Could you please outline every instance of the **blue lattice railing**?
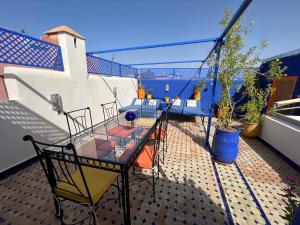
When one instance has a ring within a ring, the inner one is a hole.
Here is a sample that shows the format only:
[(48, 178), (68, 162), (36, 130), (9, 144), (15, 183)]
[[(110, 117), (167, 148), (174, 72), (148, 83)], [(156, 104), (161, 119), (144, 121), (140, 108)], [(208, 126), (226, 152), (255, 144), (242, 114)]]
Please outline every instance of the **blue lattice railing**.
[(48, 42), (16, 32), (5, 29), (0, 27), (0, 63), (14, 64), (19, 65), (34, 67), (44, 68), (62, 71), (64, 70), (62, 55), (60, 46), (52, 43)]
[(183, 79), (187, 80), (192, 79), (194, 80), (203, 79), (210, 75), (210, 70), (207, 68), (202, 68), (201, 70), (198, 68), (141, 68), (140, 70), (139, 68), (140, 78), (143, 79), (161, 79), (168, 80), (179, 79)]
[(112, 76), (132, 77), (136, 77), (138, 70), (135, 68), (125, 65), (124, 65), (114, 62), (104, 59), (94, 56), (87, 54), (87, 63), (88, 73), (98, 74)]

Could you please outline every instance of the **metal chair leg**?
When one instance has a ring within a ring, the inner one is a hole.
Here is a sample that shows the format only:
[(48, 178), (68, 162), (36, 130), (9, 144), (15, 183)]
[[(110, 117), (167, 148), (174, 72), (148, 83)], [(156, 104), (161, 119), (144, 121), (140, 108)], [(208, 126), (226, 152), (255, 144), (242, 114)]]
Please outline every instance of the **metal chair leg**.
[(155, 172), (153, 167), (152, 170), (152, 181), (153, 195), (153, 202), (155, 203), (156, 202), (155, 189)]
[(54, 202), (55, 210), (56, 210), (55, 217), (60, 219), (62, 216), (62, 209), (61, 209), (59, 200), (54, 196), (53, 198)]
[(120, 190), (121, 192), (119, 182), (118, 176), (117, 178), (117, 182), (118, 190), (118, 194), (119, 208), (123, 207), (121, 205), (121, 195)]
[(160, 162), (159, 157), (159, 153), (157, 157), (158, 157), (158, 165), (157, 163), (158, 171), (158, 180), (159, 178), (159, 170), (160, 166), (159, 165)]

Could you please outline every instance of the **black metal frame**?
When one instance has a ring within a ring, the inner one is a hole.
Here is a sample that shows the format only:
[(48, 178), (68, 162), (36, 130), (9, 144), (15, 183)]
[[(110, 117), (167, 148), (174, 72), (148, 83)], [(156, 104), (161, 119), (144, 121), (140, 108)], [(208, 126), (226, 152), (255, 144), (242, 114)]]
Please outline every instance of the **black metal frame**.
[(116, 123), (118, 126), (119, 122), (119, 114), (116, 100), (114, 101), (102, 104), (101, 105), (103, 113), (104, 119), (104, 125), (107, 133), (109, 128), (109, 124), (111, 121), (112, 123), (114, 119), (116, 119)]
[[(130, 157), (127, 163), (117, 162), (111, 162), (89, 158), (90, 157), (78, 156), (78, 163), (82, 166), (86, 166), (94, 168), (106, 170), (116, 172), (121, 174), (121, 199), (123, 207), (124, 223), (126, 225), (131, 224), (130, 208), (129, 189), (129, 179), (128, 174), (130, 168), (145, 144), (147, 144), (153, 132), (155, 132), (157, 125), (161, 120), (163, 113), (157, 119), (155, 124), (149, 129), (148, 133), (144, 136), (142, 141), (136, 146), (136, 150), (128, 157)], [(55, 205), (57, 207), (57, 211), (59, 211), (59, 207), (60, 202), (58, 199), (54, 199)], [(63, 146), (61, 145), (53, 145), (47, 144), (40, 142), (36, 142), (36, 143), (54, 147), (57, 146)], [(30, 141), (34, 139), (30, 136), (26, 136), (22, 139)], [(42, 152), (36, 153), (41, 156), (40, 161), (42, 158)], [(95, 125), (95, 127), (99, 125), (104, 123), (105, 121)], [(72, 157), (72, 154), (65, 154), (69, 157)], [(56, 216), (60, 216), (60, 212), (58, 212)], [(87, 129), (93, 130), (93, 127)], [(70, 112), (71, 113), (74, 111)]]
[[(164, 110), (160, 118), (156, 120), (156, 122), (148, 134), (149, 134), (146, 139), (147, 142), (146, 145), (148, 144), (153, 145), (154, 151), (154, 156), (152, 160), (152, 169), (151, 167), (152, 173), (152, 177), (141, 176), (141, 174), (137, 174), (135, 169), (135, 165), (133, 168), (133, 173), (135, 176), (135, 178), (145, 180), (150, 184), (152, 185), (153, 197), (153, 202), (156, 202), (155, 183), (155, 166), (157, 163), (157, 179), (159, 179), (159, 174), (160, 164), (159, 166), (160, 161), (159, 157), (160, 149), (160, 141), (162, 141), (161, 136), (163, 124), (167, 113)], [(154, 135), (154, 139), (150, 137), (153, 133)], [(152, 178), (152, 182), (148, 180)]]
[[(66, 145), (60, 145), (50, 144), (34, 140), (32, 136), (27, 135), (23, 137), (23, 141), (30, 141), (33, 145), (51, 188), (52, 193), (55, 207), (56, 211), (55, 216), (61, 220), (61, 224), (65, 224), (63, 220), (63, 210), (61, 207), (61, 203), (65, 200), (69, 200), (80, 204), (89, 207), (91, 210), (90, 215), (75, 224), (80, 223), (89, 218), (93, 220), (93, 224), (97, 224), (96, 209), (100, 206), (99, 201), (94, 205), (87, 183), (85, 176), (82, 169), (83, 164), (77, 154), (74, 145), (70, 143)], [(80, 202), (70, 198), (66, 198), (66, 196), (61, 196), (55, 191), (59, 189), (84, 198), (88, 199), (89, 203), (87, 204)], [(84, 195), (73, 179), (71, 175), (75, 169), (79, 171), (84, 185), (87, 196)], [(57, 185), (58, 182), (67, 184), (75, 188), (78, 192), (78, 193), (63, 189), (59, 188)], [(120, 193), (119, 182), (117, 185), (111, 184), (118, 189), (118, 198), (120, 203)], [(73, 171), (69, 170), (71, 165), (75, 165)], [(110, 200), (115, 200), (113, 199), (107, 199)], [(55, 149), (59, 151), (55, 151)]]
[[(83, 108), (67, 112), (63, 112), (66, 117), (68, 128), (69, 132), (70, 142), (74, 142), (77, 136), (82, 134), (84, 133), (88, 133), (88, 130), (91, 129), (91, 134), (93, 134), (93, 124), (90, 107), (85, 107), (87, 108)], [(71, 124), (74, 126), (72, 126), (75, 130), (75, 133), (72, 133), (72, 131)], [(87, 113), (89, 116), (90, 125), (89, 127), (88, 122)], [(72, 141), (72, 136), (75, 139), (73, 140)]]
[(163, 164), (165, 160), (165, 152), (167, 152), (168, 148), (168, 114), (170, 109), (170, 105), (164, 110), (165, 114), (163, 118), (162, 116), (162, 130), (164, 133), (164, 138), (161, 140), (163, 145), (162, 147), (163, 159)]
[(114, 101), (102, 104), (101, 105), (103, 112), (104, 117), (104, 121), (106, 121), (108, 123), (110, 119), (117, 117), (116, 118), (119, 125), (119, 119), (118, 114), (119, 116), (117, 104), (116, 100)]

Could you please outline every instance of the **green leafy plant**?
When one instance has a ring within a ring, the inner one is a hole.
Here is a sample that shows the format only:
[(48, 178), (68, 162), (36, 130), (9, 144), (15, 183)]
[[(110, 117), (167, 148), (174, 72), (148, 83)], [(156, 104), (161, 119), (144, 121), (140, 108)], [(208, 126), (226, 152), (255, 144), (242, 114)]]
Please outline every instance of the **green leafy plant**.
[[(236, 103), (232, 101), (230, 90), (233, 84), (234, 80), (238, 74), (244, 74), (246, 68), (249, 68), (249, 64), (251, 64), (254, 47), (245, 50), (244, 36), (249, 32), (249, 26), (243, 25), (241, 23), (242, 17), (235, 24), (228, 33), (225, 41), (221, 48), (220, 59), (218, 64), (219, 72), (219, 80), (221, 88), (221, 99), (219, 105), (220, 116), (218, 118), (218, 124), (219, 128), (226, 130), (233, 130), (232, 125), (233, 114)], [(223, 29), (227, 26), (229, 22), (231, 17), (231, 13), (229, 10), (225, 10), (225, 14), (219, 23)], [(213, 67), (216, 62), (216, 55), (214, 55), (209, 61), (210, 66)]]
[(205, 82), (202, 80), (200, 81), (198, 81), (194, 87), (194, 91), (199, 90), (200, 90), (205, 86)]
[(268, 98), (273, 91), (272, 86), (272, 80), (279, 79), (285, 76), (284, 71), (288, 68), (280, 66), (283, 63), (278, 60), (271, 61), (269, 65), (269, 70), (263, 73), (256, 72), (259, 75), (265, 77), (269, 84), (266, 88), (260, 88), (256, 81), (255, 70), (250, 73), (246, 73), (243, 78), (243, 83), (245, 88), (244, 93), (244, 97), (247, 97), (247, 102), (241, 106), (241, 110), (245, 112), (245, 118), (247, 122), (255, 123), (259, 123), (262, 111), (266, 107), (268, 100)]
[(153, 90), (154, 89), (150, 88), (148, 90), (147, 88), (146, 94), (149, 95), (147, 94), (151, 95), (153, 91)]
[[(233, 87), (235, 79), (238, 79), (238, 75), (244, 77), (244, 82), (246, 85), (246, 93), (243, 95), (256, 96), (251, 98), (243, 108), (246, 112), (246, 119), (250, 121), (259, 121), (261, 109), (257, 111), (257, 107), (260, 109), (264, 106), (267, 99), (266, 92), (260, 89), (257, 89), (255, 85), (256, 81), (254, 76), (257, 72), (257, 66), (261, 63), (260, 54), (260, 50), (266, 48), (268, 44), (267, 41), (262, 41), (260, 46), (256, 46), (246, 47), (244, 39), (249, 33), (253, 23), (252, 21), (247, 25), (242, 16), (235, 24), (228, 33), (224, 42), (221, 48), (220, 59), (218, 64), (219, 72), (218, 77), (221, 88), (221, 97), (219, 105), (220, 116), (218, 118), (218, 127), (225, 130), (235, 130), (232, 127), (232, 122), (236, 105), (241, 99), (237, 101), (233, 101), (230, 91)], [(278, 78), (281, 73), (283, 72), (279, 65), (278, 61), (270, 63), (271, 70), (267, 73), (270, 78)], [(231, 17), (231, 13), (229, 10), (225, 10), (225, 14), (219, 23), (223, 29), (228, 25)], [(215, 53), (208, 62), (211, 68), (215, 65), (217, 57)], [(268, 87), (267, 93), (270, 87)]]
[(297, 197), (296, 191), (295, 190), (298, 185), (297, 181), (289, 177), (287, 177), (287, 187), (283, 189), (284, 194), (280, 194), (283, 198), (284, 196), (284, 201), (286, 204), (284, 211), (285, 214), (280, 216), (282, 219), (286, 220), (287, 224), (292, 224), (294, 217), (296, 211), (299, 206), (300, 203)]

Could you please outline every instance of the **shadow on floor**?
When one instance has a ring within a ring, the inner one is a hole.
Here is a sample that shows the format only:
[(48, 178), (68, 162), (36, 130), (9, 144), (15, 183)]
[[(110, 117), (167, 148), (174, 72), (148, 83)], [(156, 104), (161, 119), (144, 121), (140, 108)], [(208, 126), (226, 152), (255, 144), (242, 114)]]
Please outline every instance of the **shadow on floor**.
[[(179, 176), (174, 173), (170, 173), (162, 171), (161, 176), (156, 183), (156, 193), (157, 199), (156, 203), (152, 203), (152, 187), (146, 181), (136, 180), (132, 182), (130, 186), (131, 206), (131, 216), (132, 224), (206, 224), (228, 224), (227, 220), (227, 216), (220, 204), (216, 204), (202, 189), (198, 187), (196, 182), (184, 176)], [(59, 220), (54, 217), (54, 207), (49, 186), (38, 163), (36, 163), (11, 177), (1, 181), (0, 186), (0, 197), (2, 202), (0, 209), (0, 220), (5, 223), (29, 225), (30, 224), (59, 224)], [(102, 207), (97, 210), (99, 224), (123, 224), (123, 214), (118, 205), (118, 201), (112, 201), (107, 203)], [(64, 209), (66, 223), (73, 223), (85, 217), (88, 212), (87, 208), (70, 202), (64, 202)], [(115, 188), (110, 188), (102, 200), (103, 202), (108, 198), (115, 197), (116, 193)], [(86, 220), (84, 224), (89, 224)]]

